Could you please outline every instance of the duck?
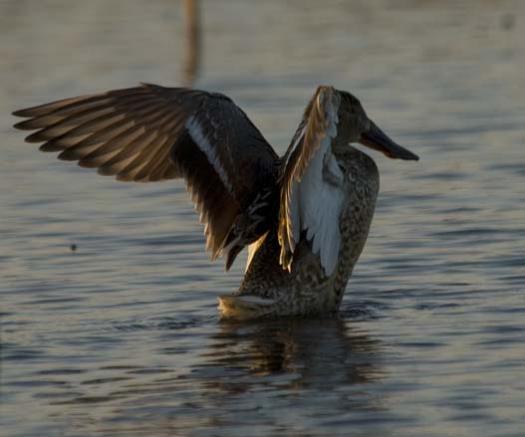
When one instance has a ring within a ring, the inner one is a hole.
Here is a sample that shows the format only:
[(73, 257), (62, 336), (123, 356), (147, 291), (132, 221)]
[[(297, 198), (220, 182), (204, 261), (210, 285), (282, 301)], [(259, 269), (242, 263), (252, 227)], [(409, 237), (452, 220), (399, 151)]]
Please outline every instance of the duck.
[(328, 85), (319, 86), (309, 101), (287, 151), (280, 157), (242, 109), (224, 94), (182, 87), (167, 87), (144, 83), (138, 86), (65, 99), (12, 112), (14, 116), (26, 118), (13, 126), (17, 129), (35, 131), (24, 139), (30, 143), (40, 143), (40, 151), (58, 153), (58, 159), (77, 162), (81, 167), (96, 168), (99, 174), (112, 176), (121, 181), (151, 182), (182, 178), (204, 227), (206, 246), (213, 260), (223, 256), (227, 272), (239, 253), (246, 247), (248, 251), (245, 273), (238, 290), (231, 294), (219, 296), (218, 307), (221, 319), (245, 320), (265, 318), (319, 316), (337, 314), (349, 279), (366, 242), (375, 208), (379, 187), (379, 171), (372, 158), (350, 144), (358, 143), (394, 159), (419, 160), (418, 156), (390, 139), (368, 116), (359, 100), (351, 94)]

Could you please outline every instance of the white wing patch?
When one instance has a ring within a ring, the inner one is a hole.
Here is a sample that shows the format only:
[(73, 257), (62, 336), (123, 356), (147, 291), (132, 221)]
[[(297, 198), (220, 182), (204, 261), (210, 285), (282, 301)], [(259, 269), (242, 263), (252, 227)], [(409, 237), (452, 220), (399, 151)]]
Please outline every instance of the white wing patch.
[[(344, 198), (344, 194), (340, 187), (329, 183), (323, 179), (323, 161), (335, 164), (335, 168), (330, 164), (332, 174), (342, 180), (343, 176), (341, 171), (337, 165), (330, 149), (331, 138), (327, 137), (322, 141), (320, 149), (312, 159), (300, 183), (294, 182), (294, 188), (293, 203), (297, 203), (296, 208), (292, 207), (298, 211), (299, 217), (300, 229), (306, 232), (306, 236), (312, 245), (312, 252), (319, 255), (321, 263), (327, 275), (332, 274), (337, 264), (341, 240), (339, 225), (339, 219)], [(294, 224), (294, 240), (299, 241), (299, 227)], [(329, 153), (328, 161), (324, 158)]]
[[(337, 135), (337, 106), (326, 105), (329, 124), (326, 130), (326, 135), (321, 141), (319, 148), (311, 159), (300, 181), (294, 180), (290, 209), (293, 225), (293, 240), (299, 241), (301, 231), (306, 231), (306, 236), (312, 245), (312, 252), (319, 255), (321, 263), (327, 275), (331, 275), (336, 267), (338, 259), (341, 240), (339, 225), (339, 220), (344, 199), (344, 193), (341, 188), (343, 175), (331, 150), (332, 139)], [(328, 172), (330, 176), (329, 180), (324, 177)]]
[(188, 120), (185, 126), (189, 133), (192, 139), (199, 148), (206, 156), (208, 160), (215, 170), (223, 183), (230, 193), (233, 193), (233, 188), (225, 169), (218, 156), (216, 149), (204, 134), (201, 126), (196, 118), (192, 116)]

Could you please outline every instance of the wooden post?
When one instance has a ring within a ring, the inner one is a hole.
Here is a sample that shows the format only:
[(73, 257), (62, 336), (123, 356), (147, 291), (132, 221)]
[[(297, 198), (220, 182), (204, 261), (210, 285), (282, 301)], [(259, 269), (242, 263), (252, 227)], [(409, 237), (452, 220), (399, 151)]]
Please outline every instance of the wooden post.
[(184, 2), (185, 30), (185, 50), (184, 73), (184, 81), (186, 86), (191, 87), (196, 77), (200, 62), (201, 43), (200, 36), (200, 15), (199, 0), (183, 0)]

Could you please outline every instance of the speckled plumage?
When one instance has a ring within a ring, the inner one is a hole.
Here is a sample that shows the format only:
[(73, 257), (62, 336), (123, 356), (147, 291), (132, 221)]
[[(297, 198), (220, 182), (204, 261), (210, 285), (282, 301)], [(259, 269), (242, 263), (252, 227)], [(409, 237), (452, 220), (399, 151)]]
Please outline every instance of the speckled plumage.
[[(337, 267), (331, 275), (326, 275), (318, 257), (311, 252), (311, 246), (306, 239), (302, 239), (296, 250), (295, 259), (290, 272), (284, 270), (278, 262), (280, 247), (277, 240), (275, 227), (264, 237), (264, 241), (252, 259), (238, 292), (231, 296), (221, 296), (221, 309), (224, 315), (239, 318), (318, 315), (334, 313), (338, 310), (349, 278), (365, 244), (375, 207), (375, 203), (379, 187), (379, 176), (377, 167), (370, 157), (356, 149), (348, 146), (333, 149), (339, 165), (343, 171), (344, 179), (341, 188), (346, 196), (338, 225), (341, 233), (342, 240)], [(238, 297), (246, 298), (251, 296), (261, 297), (265, 300), (243, 300)]]

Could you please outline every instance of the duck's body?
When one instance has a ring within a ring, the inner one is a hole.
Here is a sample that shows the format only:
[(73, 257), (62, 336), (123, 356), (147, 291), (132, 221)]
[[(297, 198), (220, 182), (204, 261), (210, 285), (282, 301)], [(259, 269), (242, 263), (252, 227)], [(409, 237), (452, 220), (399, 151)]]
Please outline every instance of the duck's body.
[(301, 239), (294, 253), (294, 261), (289, 272), (283, 269), (279, 262), (280, 246), (278, 242), (276, 226), (250, 247), (253, 257), (249, 258), (245, 275), (239, 290), (233, 295), (220, 297), (219, 307), (223, 316), (241, 319), (249, 319), (264, 316), (303, 316), (335, 313), (339, 307), (348, 281), (359, 256), (365, 244), (373, 215), (379, 186), (379, 173), (373, 160), (365, 154), (352, 147), (338, 149), (335, 154), (338, 161), (344, 169), (343, 178), (337, 188), (343, 193), (344, 201), (341, 212), (334, 226), (338, 226), (341, 238), (341, 243), (334, 271), (330, 275), (325, 272), (318, 255), (313, 254), (312, 246), (306, 238)]
[(59, 159), (78, 160), (80, 165), (99, 168), (99, 173), (113, 175), (122, 180), (149, 181), (183, 177), (205, 227), (207, 246), (213, 258), (223, 254), (228, 269), (239, 252), (247, 245), (250, 251), (246, 274), (238, 291), (232, 295), (221, 297), (219, 307), (223, 317), (240, 319), (283, 316), (302, 316), (332, 313), (338, 310), (348, 280), (366, 241), (380, 183), (377, 168), (372, 158), (348, 145), (357, 142), (381, 151), (391, 158), (418, 159), (415, 155), (390, 140), (367, 116), (357, 99), (348, 93), (329, 87), (319, 87), (307, 107), (298, 129), (285, 155), (280, 159), (258, 130), (231, 100), (220, 94), (185, 89), (145, 86), (60, 101), (16, 112), (18, 116), (31, 117), (15, 126), (21, 129), (41, 129), (26, 139), (30, 142), (45, 142), (41, 149), (45, 151), (61, 151)]

